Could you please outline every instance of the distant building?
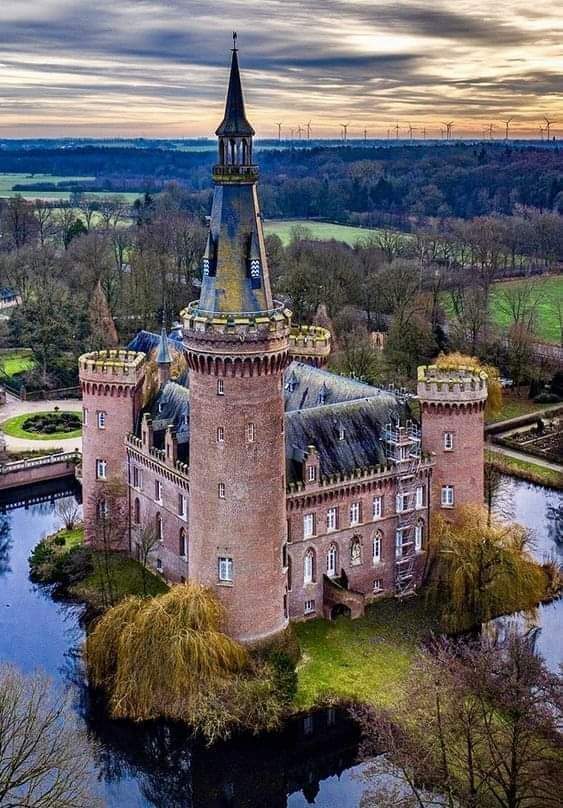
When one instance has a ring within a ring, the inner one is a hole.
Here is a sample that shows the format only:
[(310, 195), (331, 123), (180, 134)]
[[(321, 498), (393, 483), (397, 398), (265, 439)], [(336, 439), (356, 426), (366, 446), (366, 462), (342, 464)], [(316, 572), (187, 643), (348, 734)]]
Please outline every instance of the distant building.
[[(486, 379), (464, 370), (447, 372), (421, 367), (418, 388), (423, 419), (414, 419), (408, 398), (324, 371), (330, 350), (330, 332), (324, 327), (293, 326), (290, 311), (272, 298), (257, 192), (258, 167), (253, 162), (253, 130), (245, 114), (236, 47), (233, 53), (224, 119), (218, 128), (219, 160), (213, 171), (215, 187), (199, 300), (187, 305), (171, 335), (140, 332), (127, 349), (88, 353), (79, 359), (84, 408), (83, 463), (84, 513), (87, 539), (94, 543), (108, 514), (104, 495), (109, 481), (117, 478), (126, 485), (123, 500), (130, 527), (126, 548), (135, 554), (143, 529), (152, 525), (160, 540), (151, 563), (169, 581), (196, 580), (211, 588), (226, 607), (228, 630), (244, 642), (274, 635), (291, 621), (343, 613), (358, 617), (369, 602), (382, 596), (411, 594), (422, 581), (431, 515), (483, 497), (483, 411), (487, 395)], [(158, 365), (158, 389), (150, 401), (142, 403), (149, 355)], [(178, 352), (187, 359), (187, 376), (171, 380), (171, 367)]]
[(10, 308), (21, 304), (21, 298), (15, 291), (8, 287), (2, 287), (0, 290), (0, 309)]

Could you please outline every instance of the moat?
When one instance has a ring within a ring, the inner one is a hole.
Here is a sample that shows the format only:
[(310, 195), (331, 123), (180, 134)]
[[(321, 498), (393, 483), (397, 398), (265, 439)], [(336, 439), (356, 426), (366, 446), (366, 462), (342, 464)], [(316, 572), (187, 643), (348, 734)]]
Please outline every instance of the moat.
[[(358, 735), (351, 722), (337, 712), (325, 710), (313, 715), (290, 721), (283, 732), (257, 738), (241, 738), (207, 749), (192, 741), (182, 728), (159, 724), (146, 729), (104, 719), (102, 706), (93, 702), (85, 682), (79, 651), (84, 637), (81, 606), (53, 601), (48, 590), (30, 583), (28, 576), (28, 555), (38, 540), (58, 526), (53, 497), (74, 496), (72, 489), (52, 485), (27, 491), (27, 503), (3, 496), (4, 512), (0, 517), (0, 662), (13, 663), (24, 671), (45, 670), (56, 686), (70, 689), (77, 712), (88, 729), (92, 744), (92, 761), (99, 783), (99, 790), (107, 805), (122, 808), (145, 806), (196, 808), (226, 808), (232, 806), (290, 808), (312, 805), (324, 807), (359, 808), (364, 793), (369, 786), (361, 777), (362, 767), (358, 759)], [(534, 552), (540, 558), (554, 556), (563, 564), (563, 499), (560, 493), (505, 476), (496, 494), (494, 507), (535, 530)], [(526, 626), (539, 625), (536, 647), (553, 670), (563, 661), (563, 599), (540, 608)]]

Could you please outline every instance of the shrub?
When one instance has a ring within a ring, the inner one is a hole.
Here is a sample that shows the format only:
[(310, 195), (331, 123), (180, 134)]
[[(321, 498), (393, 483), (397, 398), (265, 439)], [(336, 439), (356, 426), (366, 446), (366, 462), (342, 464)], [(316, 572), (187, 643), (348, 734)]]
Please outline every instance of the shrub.
[(54, 562), (51, 577), (52, 583), (57, 583), (65, 587), (71, 586), (82, 581), (94, 572), (93, 556), (91, 548), (81, 545), (77, 545), (67, 552), (57, 557)]
[(554, 393), (547, 392), (543, 392), (535, 397), (534, 400), (535, 403), (546, 404), (558, 403), (561, 400), (559, 396)]

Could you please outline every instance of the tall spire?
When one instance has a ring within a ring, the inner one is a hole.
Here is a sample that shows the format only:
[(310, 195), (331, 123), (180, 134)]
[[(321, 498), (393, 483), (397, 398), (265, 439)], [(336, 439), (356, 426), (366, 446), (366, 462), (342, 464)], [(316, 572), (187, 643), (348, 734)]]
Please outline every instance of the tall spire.
[(238, 50), (236, 46), (237, 36), (236, 32), (233, 32), (233, 43), (230, 76), (226, 101), (225, 112), (223, 120), (215, 132), (217, 136), (249, 137), (254, 135), (254, 130), (246, 118), (238, 60)]

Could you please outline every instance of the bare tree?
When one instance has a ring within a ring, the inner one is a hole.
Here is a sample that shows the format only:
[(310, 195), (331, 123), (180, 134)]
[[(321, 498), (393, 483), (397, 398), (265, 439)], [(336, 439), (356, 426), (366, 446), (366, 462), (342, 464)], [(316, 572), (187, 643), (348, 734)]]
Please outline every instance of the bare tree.
[(86, 735), (77, 728), (74, 715), (68, 700), (57, 695), (52, 690), (49, 681), (39, 676), (25, 678), (12, 667), (0, 666), (0, 804), (5, 808), (82, 808), (86, 806), (101, 806), (102, 802), (95, 796), (91, 762), (91, 752)]
[(62, 522), (65, 530), (69, 531), (73, 530), (77, 523), (80, 513), (80, 508), (76, 501), (73, 497), (65, 497), (57, 502), (56, 509), (57, 515)]
[(36, 199), (34, 203), (34, 215), (38, 225), (38, 234), (41, 247), (44, 246), (48, 237), (53, 235), (55, 231), (55, 220), (53, 206), (48, 200)]
[(116, 599), (116, 588), (114, 578), (112, 562), (112, 555), (125, 549), (124, 545), (128, 526), (125, 486), (118, 478), (114, 478), (99, 486), (91, 496), (92, 509), (95, 514), (95, 528), (96, 532), (95, 547), (99, 552), (94, 554), (93, 558), (96, 571), (99, 579), (102, 603), (104, 607), (114, 606)]
[(498, 300), (498, 308), (508, 318), (510, 325), (523, 327), (533, 333), (537, 322), (538, 308), (541, 298), (541, 290), (536, 282), (532, 279), (525, 279), (517, 283), (505, 284), (501, 285)]
[(137, 547), (138, 559), (142, 566), (142, 576), (143, 594), (147, 595), (147, 570), (153, 550), (160, 544), (160, 538), (154, 524), (151, 524), (144, 527), (141, 531), (137, 541)]

